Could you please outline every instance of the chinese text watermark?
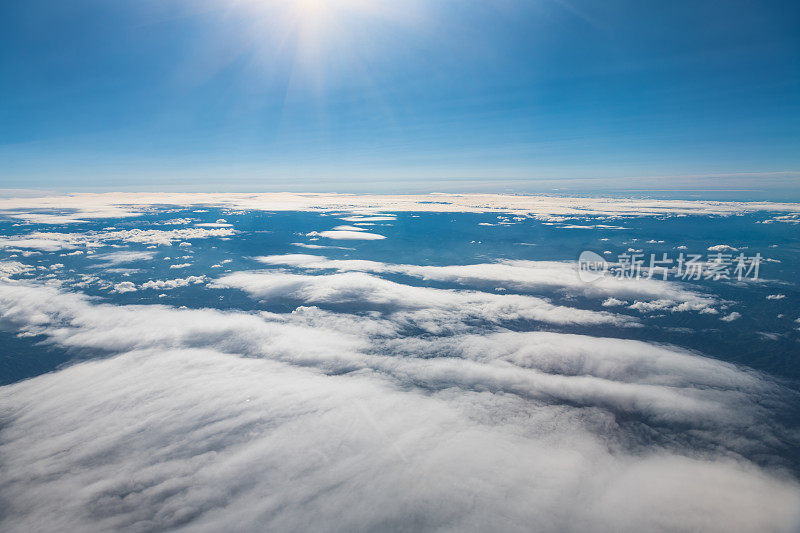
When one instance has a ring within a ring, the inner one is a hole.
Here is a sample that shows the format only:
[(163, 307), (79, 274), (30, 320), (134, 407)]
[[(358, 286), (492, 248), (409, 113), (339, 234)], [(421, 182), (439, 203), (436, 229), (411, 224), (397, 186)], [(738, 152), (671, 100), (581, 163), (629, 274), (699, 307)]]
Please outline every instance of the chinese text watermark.
[(741, 252), (737, 255), (719, 252), (704, 254), (681, 253), (671, 256), (667, 253), (647, 253), (628, 252), (620, 254), (616, 257), (616, 262), (609, 262), (603, 256), (591, 251), (585, 251), (580, 254), (578, 265), (579, 278), (587, 283), (605, 277), (624, 279), (735, 280), (741, 281), (747, 279), (757, 280), (763, 258), (759, 252), (750, 257)]

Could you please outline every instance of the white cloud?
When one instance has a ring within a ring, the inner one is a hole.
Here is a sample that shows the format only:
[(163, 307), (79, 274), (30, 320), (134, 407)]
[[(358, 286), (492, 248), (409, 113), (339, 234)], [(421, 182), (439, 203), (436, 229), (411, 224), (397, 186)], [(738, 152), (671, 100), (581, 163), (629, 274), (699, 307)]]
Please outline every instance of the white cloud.
[(135, 284), (126, 280), (125, 282), (118, 283), (113, 286), (113, 292), (120, 293), (133, 292), (137, 290), (137, 288)]
[(235, 231), (231, 229), (180, 228), (171, 230), (142, 230), (138, 229), (110, 232), (100, 235), (100, 238), (105, 241), (120, 241), (132, 243), (155, 244), (171, 244), (177, 241), (184, 241), (188, 239), (202, 239), (214, 237), (224, 237), (234, 235)]
[(154, 225), (188, 225), (192, 223), (198, 219), (186, 218), (176, 218), (162, 221), (155, 221), (151, 223)]
[(356, 216), (344, 217), (340, 219), (348, 222), (386, 222), (395, 221), (396, 217), (393, 215), (379, 215), (375, 216)]
[(766, 296), (766, 299), (771, 300), (778, 300), (783, 299), (787, 296), (784, 294), (771, 294)]
[(0, 281), (8, 281), (13, 276), (31, 271), (34, 269), (30, 266), (17, 261), (0, 261)]
[(332, 227), (332, 231), (358, 231), (362, 232), (367, 230), (365, 228), (351, 225), (340, 225), (333, 228)]
[(170, 290), (175, 288), (184, 287), (191, 285), (202, 284), (207, 280), (206, 276), (189, 276), (185, 278), (179, 278), (167, 280), (151, 280), (146, 282), (141, 285), (141, 289), (146, 290), (150, 289), (155, 290)]
[(110, 242), (119, 242), (164, 245), (187, 239), (198, 239), (230, 236), (236, 232), (231, 229), (180, 228), (171, 230), (143, 230), (139, 229), (78, 233), (36, 232), (11, 238), (0, 238), (0, 248), (17, 248), (36, 249), (46, 251), (55, 251), (80, 247), (98, 247)]
[(295, 242), (290, 244), (297, 247), (309, 249), (335, 249), (352, 250), (352, 248), (343, 247), (339, 246), (334, 246), (313, 244), (309, 244), (303, 243)]
[[(0, 237), (0, 248), (21, 248), (32, 249), (50, 252), (74, 248), (77, 244), (69, 234), (46, 234), (37, 232), (29, 235), (18, 237)], [(66, 238), (52, 238), (63, 235)], [(84, 242), (79, 243), (84, 245)]]
[(688, 301), (678, 304), (674, 301), (669, 299), (658, 299), (650, 301), (636, 301), (628, 308), (647, 313), (658, 311), (681, 312), (692, 311), (696, 311), (702, 314), (716, 314), (716, 310), (708, 306), (706, 302), (700, 301)]
[(156, 254), (153, 252), (129, 251), (120, 251), (94, 255), (93, 257), (101, 261), (108, 266), (141, 261), (151, 261)]
[(216, 223), (197, 223), (194, 225), (198, 227), (209, 228), (228, 228), (232, 227), (232, 224), (226, 223), (214, 222)]
[(719, 319), (726, 322), (731, 322), (741, 318), (742, 315), (738, 312), (734, 311), (729, 314), (724, 316)]
[(616, 226), (597, 224), (589, 225), (570, 224), (566, 225), (558, 226), (562, 229), (630, 229), (620, 226)]
[(288, 266), (311, 270), (331, 269), (341, 272), (364, 272), (402, 274), (427, 280), (442, 281), (474, 285), (487, 284), (494, 286), (498, 284), (507, 288), (519, 290), (538, 290), (542, 289), (565, 290), (572, 294), (578, 294), (590, 297), (642, 298), (670, 301), (675, 310), (699, 310), (718, 302), (715, 297), (695, 291), (680, 283), (653, 279), (621, 279), (606, 277), (591, 283), (582, 282), (577, 274), (576, 263), (551, 261), (502, 261), (491, 263), (440, 266), (424, 265), (394, 264), (363, 260), (330, 260), (325, 257), (306, 254), (289, 254), (257, 257), (260, 262), (271, 265)]
[(121, 355), (84, 362), (0, 389), (4, 475), (0, 481), (4, 531), (47, 530), (156, 530), (186, 528), (196, 531), (253, 530), (371, 530), (410, 526), (420, 530), (622, 530), (793, 531), (800, 523), (800, 487), (776, 468), (763, 469), (741, 457), (761, 440), (779, 442), (777, 424), (763, 409), (763, 399), (778, 396), (777, 386), (757, 374), (679, 350), (640, 342), (542, 332), (424, 338), (398, 336), (383, 319), (302, 308), (291, 314), (248, 313), (101, 304), (51, 287), (0, 283), (0, 315), (23, 332), (42, 335), (63, 347), (100, 349)]
[(191, 263), (183, 263), (179, 264), (173, 264), (168, 267), (171, 269), (180, 269), (189, 267), (193, 264)]
[(378, 234), (365, 231), (359, 228), (359, 231), (351, 231), (331, 230), (318, 232), (314, 231), (307, 233), (306, 236), (329, 238), (337, 240), (381, 240), (386, 238), (385, 236)]
[(622, 315), (584, 310), (554, 305), (543, 299), (519, 295), (495, 294), (476, 291), (440, 289), (405, 285), (360, 272), (353, 272), (325, 275), (302, 275), (271, 271), (235, 272), (218, 279), (212, 287), (241, 289), (260, 299), (281, 298), (296, 299), (308, 304), (354, 304), (388, 309), (395, 320), (404, 320), (428, 331), (440, 332), (444, 329), (460, 327), (463, 322), (473, 320), (496, 322), (515, 320), (530, 320), (560, 324), (594, 324), (637, 325), (635, 319)]
[[(507, 331), (521, 319), (560, 325), (603, 326), (603, 331), (639, 324), (632, 316), (555, 305), (533, 296), (412, 286), (376, 276), (391, 274), (431, 281), (525, 291), (553, 290), (565, 295), (602, 298), (603, 307), (627, 305), (640, 311), (689, 310), (715, 314), (718, 299), (684, 284), (651, 280), (602, 280), (592, 285), (579, 282), (572, 263), (523, 261), (440, 266), (394, 264), (299, 255), (260, 257), (268, 265), (334, 273), (238, 272), (220, 278), (216, 287), (237, 287), (256, 297), (328, 306), (330, 310), (304, 305), (289, 313), (178, 309), (162, 305), (117, 306), (25, 281), (0, 281), (0, 319), (14, 330), (86, 356), (97, 351), (109, 356), (82, 362), (0, 389), (0, 448), (4, 472), (0, 484), (2, 531), (51, 530), (368, 530), (673, 531), (795, 531), (800, 524), (800, 489), (791, 474), (782, 471), (776, 447), (793, 442), (768, 407), (784, 397), (781, 387), (762, 375), (676, 348), (638, 341), (540, 331)], [(468, 195), (381, 196), (285, 195), (131, 195), (0, 201), (0, 209), (75, 207), (71, 213), (15, 213), (11, 216), (47, 223), (78, 221), (77, 217), (134, 216), (154, 203), (268, 210), (363, 211), (340, 219), (355, 224), (308, 235), (333, 239), (386, 238), (357, 225), (396, 220), (374, 210), (508, 212), (561, 223), (580, 218), (752, 212), (761, 209), (800, 211), (800, 205)], [(234, 232), (223, 219), (175, 231), (105, 229), (101, 232), (42, 233), (0, 238), (0, 246), (54, 251), (114, 243), (171, 244), (191, 239), (231, 236)], [(167, 290), (206, 282), (205, 275), (141, 283), (139, 289)], [(133, 282), (102, 285), (119, 293), (138, 289)], [(11, 275), (29, 268), (18, 262), (6, 268)], [(137, 252), (96, 255), (104, 260)], [(729, 322), (742, 316), (734, 311), (721, 319)], [(341, 247), (294, 243), (312, 249)]]
[[(239, 194), (235, 193), (107, 193), (103, 194), (76, 194), (35, 198), (0, 198), (0, 211), (17, 218), (53, 223), (75, 222), (89, 218), (112, 218), (138, 216), (146, 209), (154, 205), (209, 206), (239, 210), (352, 212), (361, 210), (366, 214), (341, 217), (345, 222), (394, 221), (396, 216), (383, 213), (373, 214), (376, 210), (400, 212), (494, 212), (562, 222), (570, 218), (651, 216), (690, 215), (710, 215), (725, 216), (763, 211), (787, 213), (778, 219), (797, 223), (793, 216), (800, 212), (800, 204), (769, 202), (733, 202), (592, 197), (567, 197), (524, 195), (482, 194), (374, 195), (307, 194), (285, 193)], [(195, 212), (206, 212), (205, 208)]]
[(725, 244), (720, 244), (718, 245), (711, 246), (707, 248), (708, 251), (717, 252), (735, 252), (739, 251), (738, 248)]

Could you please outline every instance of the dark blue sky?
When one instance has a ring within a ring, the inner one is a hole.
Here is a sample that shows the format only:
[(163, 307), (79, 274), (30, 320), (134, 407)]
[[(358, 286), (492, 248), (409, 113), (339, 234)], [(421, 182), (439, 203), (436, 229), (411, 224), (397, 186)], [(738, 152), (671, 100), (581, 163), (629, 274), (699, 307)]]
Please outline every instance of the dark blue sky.
[(415, 190), (455, 187), (493, 189), (524, 188), (531, 180), (589, 178), (637, 184), (642, 177), (739, 175), (737, 183), (800, 180), (800, 3), (764, 1), (643, 2), (639, 1), (523, 1), (245, 0), (70, 0), (0, 2), (0, 188), (47, 188)]

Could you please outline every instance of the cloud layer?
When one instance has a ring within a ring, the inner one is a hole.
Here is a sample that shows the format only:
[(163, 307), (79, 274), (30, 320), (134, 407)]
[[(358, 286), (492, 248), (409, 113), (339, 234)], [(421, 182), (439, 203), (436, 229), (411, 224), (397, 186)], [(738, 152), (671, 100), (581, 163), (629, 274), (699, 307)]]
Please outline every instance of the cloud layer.
[(94, 359), (0, 389), (0, 449), (5, 467), (0, 489), (5, 511), (0, 526), (4, 531), (53, 530), (303, 530), (348, 531), (386, 530), (625, 531), (794, 531), (800, 523), (800, 489), (769, 451), (788, 438), (765, 405), (780, 403), (781, 387), (756, 373), (672, 347), (635, 341), (538, 331), (518, 332), (495, 327), (493, 334), (460, 327), (446, 335), (408, 335), (405, 312), (450, 313), (449, 320), (468, 324), (471, 318), (447, 310), (451, 307), (492, 306), (523, 312), (548, 303), (536, 299), (486, 300), (482, 293), (413, 287), (417, 293), (359, 271), (319, 277), (263, 271), (226, 276), (218, 283), (237, 284), (264, 299), (292, 297), (328, 302), (352, 295), (354, 302), (391, 305), (390, 309), (352, 312), (300, 307), (289, 313), (177, 309), (161, 305), (118, 306), (42, 285), (0, 282), (0, 316), (5, 325)]
[(49, 251), (67, 250), (82, 247), (99, 247), (107, 243), (119, 242), (155, 245), (167, 245), (187, 239), (202, 239), (214, 237), (224, 237), (232, 235), (236, 232), (229, 228), (214, 229), (192, 228), (181, 228), (172, 230), (144, 230), (140, 229), (66, 233), (54, 232), (42, 232), (38, 231), (23, 235), (10, 237), (0, 237), (0, 248), (19, 248)]
[[(728, 301), (697, 285), (652, 279), (580, 281), (573, 261), (491, 260), (489, 253), (476, 252), (468, 264), (433, 265), (349, 259), (370, 250), (385, 250), (385, 237), (409, 247), (404, 230), (412, 211), (494, 213), (482, 226), (507, 226), (533, 218), (558, 229), (626, 231), (618, 219), (637, 216), (732, 215), (766, 210), (795, 219), (799, 204), (747, 203), (488, 195), (365, 196), (276, 194), (165, 195), (123, 194), (0, 200), (0, 212), (12, 217), (13, 235), (0, 236), (0, 248), (31, 263), (0, 261), (0, 329), (19, 335), (19, 346), (47, 347), (71, 363), (0, 389), (0, 530), (268, 531), (787, 531), (800, 530), (800, 487), (792, 458), (799, 436), (783, 422), (800, 404), (796, 394), (765, 375), (679, 347), (621, 337), (666, 338), (660, 316), (676, 313), (671, 326), (686, 323), (689, 311), (714, 315), (711, 327), (734, 328), (750, 320)], [(293, 229), (309, 243), (281, 241), (282, 225), (265, 223), (258, 211), (318, 211)], [(56, 225), (113, 217), (129, 219), (99, 230), (27, 229), (25, 223)], [(221, 213), (199, 218), (158, 218), (199, 206), (222, 206)], [(310, 254), (264, 255), (254, 262), (243, 250), (271, 253), (304, 247)], [(758, 301), (779, 308), (784, 295), (764, 293)], [(119, 305), (111, 302), (155, 301), (171, 305)], [(155, 250), (158, 245), (177, 245), (167, 258)], [(184, 307), (198, 302), (225, 309)], [(480, 235), (507, 230), (480, 227)], [(243, 240), (228, 248), (224, 242), (234, 236)], [(82, 288), (97, 297), (67, 290)], [(447, 225), (452, 217), (432, 217)]]
[(635, 319), (627, 316), (554, 305), (543, 299), (528, 296), (492, 294), (478, 291), (440, 289), (405, 285), (360, 272), (351, 272), (326, 275), (308, 275), (287, 273), (278, 271), (255, 271), (251, 272), (236, 272), (219, 278), (213, 287), (241, 289), (258, 298), (285, 298), (299, 300), (306, 304), (355, 304), (360, 309), (380, 309), (389, 311), (395, 320), (411, 322), (427, 331), (438, 332), (467, 322), (471, 319), (489, 322), (499, 322), (515, 320), (529, 320), (560, 324), (611, 324), (621, 326), (637, 325)]
[[(368, 272), (386, 274), (400, 274), (422, 279), (472, 285), (489, 285), (525, 291), (548, 289), (564, 290), (571, 294), (593, 297), (613, 297), (639, 299), (659, 302), (655, 309), (679, 311), (708, 309), (717, 302), (716, 298), (688, 288), (683, 284), (654, 279), (618, 279), (610, 276), (588, 283), (578, 278), (575, 262), (507, 260), (480, 264), (435, 266), (427, 265), (394, 264), (364, 260), (331, 260), (321, 256), (306, 254), (286, 254), (257, 257), (260, 262), (276, 266), (288, 266), (312, 271), (331, 270), (342, 272)], [(636, 301), (631, 308), (637, 309)]]
[(730, 202), (591, 197), (565, 197), (530, 195), (477, 194), (381, 195), (308, 194), (286, 193), (238, 194), (234, 193), (106, 193), (102, 194), (75, 194), (34, 198), (0, 198), (0, 212), (16, 218), (41, 224), (60, 224), (81, 222), (87, 219), (129, 217), (137, 216), (153, 205), (210, 206), (234, 209), (247, 209), (267, 211), (343, 211), (357, 214), (343, 219), (350, 222), (393, 220), (386, 212), (495, 212), (530, 216), (547, 220), (563, 220), (568, 218), (592, 216), (615, 217), (687, 215), (716, 215), (725, 216), (762, 211), (789, 213), (789, 217), (800, 212), (800, 204), (767, 202)]

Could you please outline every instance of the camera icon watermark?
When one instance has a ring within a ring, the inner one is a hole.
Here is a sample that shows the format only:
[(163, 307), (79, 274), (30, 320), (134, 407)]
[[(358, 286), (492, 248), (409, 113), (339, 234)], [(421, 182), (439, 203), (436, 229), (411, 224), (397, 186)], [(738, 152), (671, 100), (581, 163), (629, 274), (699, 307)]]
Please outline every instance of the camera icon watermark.
[(588, 283), (594, 282), (606, 276), (609, 269), (609, 263), (600, 255), (592, 251), (587, 250), (580, 253), (578, 264), (578, 275), (581, 281)]

